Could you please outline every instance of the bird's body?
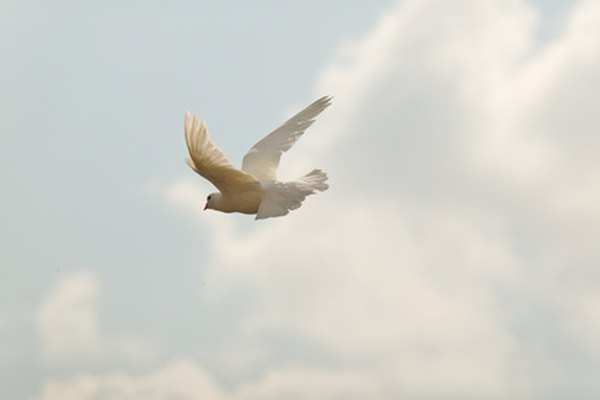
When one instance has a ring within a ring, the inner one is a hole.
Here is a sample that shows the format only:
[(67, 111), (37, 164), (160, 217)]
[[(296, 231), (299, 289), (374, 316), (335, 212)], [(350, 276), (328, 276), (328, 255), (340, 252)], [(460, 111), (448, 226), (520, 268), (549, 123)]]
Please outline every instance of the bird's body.
[(301, 206), (302, 202), (307, 196), (327, 189), (327, 176), (323, 171), (316, 169), (295, 181), (287, 182), (278, 181), (276, 174), (281, 154), (290, 149), (321, 112), (331, 104), (331, 97), (325, 96), (298, 113), (253, 146), (244, 157), (241, 171), (235, 168), (227, 159), (220, 150), (213, 145), (209, 138), (205, 124), (196, 117), (186, 113), (184, 124), (184, 130), (189, 157), (186, 161), (192, 169), (215, 185), (220, 190), (208, 196), (205, 208), (212, 209), (228, 213), (237, 212), (248, 214), (256, 214), (256, 219), (281, 216)]
[(211, 204), (214, 207), (206, 207), (227, 213), (237, 212), (247, 214), (256, 214), (264, 195), (264, 190), (258, 187), (253, 190), (242, 191), (233, 196), (224, 196), (219, 193), (215, 193), (211, 194)]

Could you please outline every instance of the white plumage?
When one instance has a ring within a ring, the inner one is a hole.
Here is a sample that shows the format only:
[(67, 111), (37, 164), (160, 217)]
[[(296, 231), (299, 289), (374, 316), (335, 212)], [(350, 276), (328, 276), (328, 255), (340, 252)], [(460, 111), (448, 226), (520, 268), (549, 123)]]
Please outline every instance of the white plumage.
[(234, 167), (225, 156), (210, 140), (204, 122), (189, 113), (185, 114), (184, 129), (189, 155), (187, 162), (192, 169), (212, 183), (219, 191), (208, 196), (205, 208), (226, 212), (237, 212), (256, 215), (256, 219), (261, 219), (286, 215), (291, 210), (298, 209), (307, 196), (327, 189), (327, 174), (317, 168), (295, 181), (283, 182), (277, 180), (277, 170), (282, 153), (290, 149), (321, 112), (331, 104), (331, 96), (324, 96), (295, 115), (275, 130), (254, 145), (244, 156), (241, 170)]

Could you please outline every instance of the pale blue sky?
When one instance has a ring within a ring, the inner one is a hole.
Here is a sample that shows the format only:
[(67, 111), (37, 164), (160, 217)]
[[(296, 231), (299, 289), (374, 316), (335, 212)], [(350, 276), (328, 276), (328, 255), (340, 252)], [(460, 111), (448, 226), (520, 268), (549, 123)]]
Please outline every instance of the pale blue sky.
[[(181, 385), (212, 399), (285, 398), (286, 390), (303, 398), (476, 398), (596, 398), (600, 393), (600, 347), (593, 343), (600, 332), (599, 252), (594, 239), (600, 231), (597, 182), (600, 121), (589, 105), (599, 103), (597, 68), (600, 58), (599, 1), (455, 1), (416, 0), (261, 2), (65, 2), (0, 0), (0, 179), (4, 184), (0, 210), (0, 399), (61, 399), (61, 389), (87, 399), (76, 379), (86, 373), (101, 389), (117, 398), (142, 386), (111, 384), (107, 377), (118, 372), (155, 388), (158, 398), (169, 398), (170, 378), (158, 378), (170, 369), (208, 375), (211, 387), (196, 386), (196, 374)], [(204, 196), (214, 190), (184, 165), (183, 112), (192, 110), (206, 120), (213, 139), (237, 166), (247, 148), (296, 110), (324, 94), (334, 95), (334, 103), (282, 163), (325, 168), (331, 175), (331, 188), (285, 218), (258, 224), (247, 216), (202, 213)]]

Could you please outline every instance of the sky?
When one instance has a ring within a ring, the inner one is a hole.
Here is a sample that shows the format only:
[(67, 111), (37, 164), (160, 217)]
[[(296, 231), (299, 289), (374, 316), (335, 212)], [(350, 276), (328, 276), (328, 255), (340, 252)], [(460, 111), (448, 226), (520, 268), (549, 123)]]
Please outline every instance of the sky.
[[(417, 0), (249, 2), (160, 1), (55, 2), (0, 0), (0, 252), (0, 398), (38, 400), (101, 399), (597, 399), (600, 394), (600, 161), (600, 23), (600, 0)], [(293, 179), (317, 167), (329, 172), (330, 188), (285, 217), (255, 222), (251, 216), (201, 211), (207, 194), (215, 189), (184, 165), (183, 113), (195, 112), (206, 122), (214, 143), (239, 167), (244, 151), (290, 116), (324, 94), (334, 96), (333, 103), (281, 161), (280, 178)]]

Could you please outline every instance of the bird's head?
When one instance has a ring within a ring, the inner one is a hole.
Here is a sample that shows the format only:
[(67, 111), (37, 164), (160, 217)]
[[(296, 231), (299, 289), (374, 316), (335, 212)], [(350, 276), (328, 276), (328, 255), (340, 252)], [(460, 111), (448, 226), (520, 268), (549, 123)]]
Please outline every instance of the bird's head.
[(222, 194), (217, 192), (216, 193), (212, 193), (207, 196), (207, 200), (205, 205), (204, 210), (211, 209), (218, 209), (221, 200)]

